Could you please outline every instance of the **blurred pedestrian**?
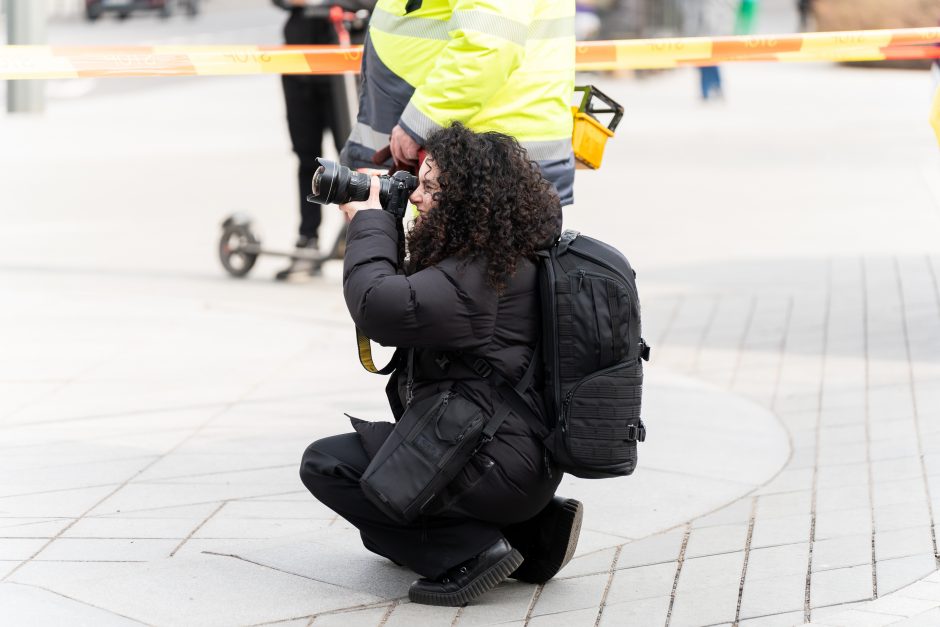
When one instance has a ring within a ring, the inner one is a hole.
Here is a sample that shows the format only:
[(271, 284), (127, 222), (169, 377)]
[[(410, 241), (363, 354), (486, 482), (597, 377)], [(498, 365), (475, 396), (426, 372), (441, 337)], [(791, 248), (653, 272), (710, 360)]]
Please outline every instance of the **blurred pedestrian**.
[(800, 30), (804, 31), (808, 30), (809, 22), (812, 15), (812, 10), (813, 0), (797, 0), (797, 7), (799, 12)]
[[(317, 167), (316, 158), (321, 156), (324, 131), (329, 130), (337, 151), (341, 150), (349, 134), (351, 123), (346, 98), (355, 98), (355, 94), (347, 94), (342, 76), (294, 75), (282, 75), (282, 81), (289, 129), (293, 151), (299, 159), (298, 178), (300, 223), (298, 238), (295, 245), (298, 250), (314, 251), (318, 250), (318, 233), (321, 220), (321, 205), (306, 201), (313, 175)], [(330, 18), (330, 8), (335, 5), (349, 11), (370, 10), (376, 2), (365, 0), (272, 0), (273, 4), (290, 12), (283, 31), (285, 43), (289, 45), (309, 45), (338, 44), (337, 24)], [(313, 274), (319, 267), (308, 260), (296, 259), (275, 275), (278, 280)], [(353, 43), (361, 43), (364, 38), (366, 20), (351, 23), (350, 35)]]
[(734, 35), (751, 35), (754, 31), (758, 9), (758, 0), (740, 0), (735, 24)]
[[(686, 36), (695, 37), (704, 37), (730, 34), (734, 28), (737, 5), (736, 0), (682, 0), (680, 7), (682, 12), (683, 32)], [(723, 92), (720, 70), (718, 66), (699, 67), (701, 96), (703, 101), (723, 99)]]
[(573, 122), (570, 106), (574, 87), (575, 36), (575, 1), (564, 0), (378, 0), (371, 20), (363, 54), (360, 107), (357, 122), (341, 155), (342, 164), (356, 168), (376, 167), (373, 158), (388, 146), (392, 155), (382, 165), (416, 167), (419, 151), (429, 134), (457, 120), (475, 131), (498, 131), (517, 138), (548, 180), (554, 184), (563, 206), (573, 204), (574, 159), (571, 141)]

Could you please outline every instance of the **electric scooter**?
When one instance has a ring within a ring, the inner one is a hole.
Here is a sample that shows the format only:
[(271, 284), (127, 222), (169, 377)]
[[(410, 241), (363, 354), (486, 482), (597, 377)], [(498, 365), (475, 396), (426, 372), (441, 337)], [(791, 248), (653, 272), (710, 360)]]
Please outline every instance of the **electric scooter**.
[[(342, 259), (345, 251), (346, 229), (345, 223), (333, 244), (326, 253), (311, 250), (297, 249), (285, 251), (263, 247), (259, 236), (252, 226), (252, 218), (245, 213), (233, 213), (222, 222), (222, 232), (218, 247), (219, 258), (226, 271), (233, 277), (244, 277), (251, 271), (259, 256), (267, 255), (311, 262), (311, 273), (318, 273), (325, 262), (334, 259)], [(354, 12), (346, 10), (341, 4), (324, 3), (320, 0), (291, 0), (292, 5), (305, 8), (308, 13), (320, 14), (330, 20), (335, 31), (338, 44), (345, 47), (351, 46), (350, 29), (364, 30), (369, 18), (369, 11), (361, 10)], [(349, 72), (336, 77), (336, 82), (332, 86), (333, 110), (346, 124), (339, 131), (339, 135), (348, 136), (356, 119), (358, 103), (356, 74)]]

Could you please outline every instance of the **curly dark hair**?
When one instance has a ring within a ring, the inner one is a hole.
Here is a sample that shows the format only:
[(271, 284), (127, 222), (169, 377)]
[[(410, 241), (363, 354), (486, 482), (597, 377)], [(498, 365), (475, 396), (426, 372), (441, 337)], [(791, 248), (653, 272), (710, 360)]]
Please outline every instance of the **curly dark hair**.
[(552, 184), (544, 179), (538, 166), (530, 160), (524, 148), (513, 137), (495, 132), (475, 133), (456, 121), (450, 126), (435, 132), (428, 137), (425, 147), (429, 157), (438, 167), (437, 183), (440, 189), (432, 196), (438, 205), (418, 219), (408, 238), (409, 257), (414, 271), (431, 266), (450, 256), (468, 262), (479, 259), (485, 260), (488, 284), (499, 292), (505, 287), (507, 279), (514, 275), (519, 260), (524, 257), (532, 259), (536, 250), (554, 240), (560, 225), (560, 200)]

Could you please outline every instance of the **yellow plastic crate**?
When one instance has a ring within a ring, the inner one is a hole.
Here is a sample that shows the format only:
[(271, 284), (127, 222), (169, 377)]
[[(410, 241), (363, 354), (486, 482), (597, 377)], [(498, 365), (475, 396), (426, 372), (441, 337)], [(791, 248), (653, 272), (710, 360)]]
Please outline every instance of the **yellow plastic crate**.
[(573, 145), (574, 155), (578, 162), (578, 167), (584, 166), (589, 169), (596, 169), (600, 168), (607, 140), (614, 136), (614, 132), (605, 127), (590, 115), (579, 111), (578, 107), (572, 106), (572, 111), (574, 116)]
[[(592, 85), (577, 86), (574, 91), (583, 93), (579, 106), (571, 106), (574, 120), (572, 141), (576, 164), (579, 169), (598, 169), (601, 164), (607, 140), (614, 136), (616, 128), (623, 115), (623, 107)], [(614, 114), (608, 126), (604, 126), (594, 115), (598, 113)]]

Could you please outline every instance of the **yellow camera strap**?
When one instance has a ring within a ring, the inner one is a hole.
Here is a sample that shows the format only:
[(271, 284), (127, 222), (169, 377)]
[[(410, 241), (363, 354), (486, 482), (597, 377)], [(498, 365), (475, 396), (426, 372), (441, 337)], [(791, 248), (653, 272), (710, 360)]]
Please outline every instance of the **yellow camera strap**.
[(360, 363), (368, 371), (375, 374), (387, 375), (394, 371), (398, 364), (398, 350), (394, 353), (387, 365), (380, 369), (376, 367), (372, 357), (371, 344), (371, 340), (356, 326), (357, 345)]

